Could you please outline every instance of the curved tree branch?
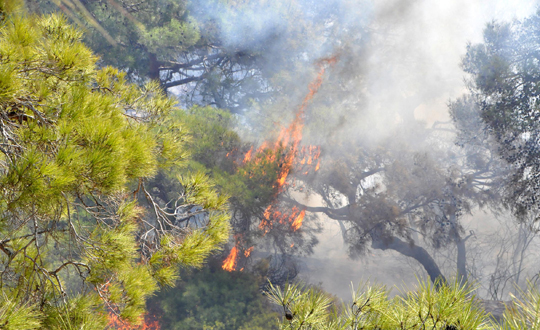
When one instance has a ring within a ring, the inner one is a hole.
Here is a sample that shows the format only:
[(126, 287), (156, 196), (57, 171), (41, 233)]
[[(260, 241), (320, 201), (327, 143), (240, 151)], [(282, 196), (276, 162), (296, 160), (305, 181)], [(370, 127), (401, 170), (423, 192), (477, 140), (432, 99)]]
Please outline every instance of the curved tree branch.
[(436, 285), (447, 282), (436, 262), (424, 248), (404, 241), (397, 237), (393, 237), (382, 239), (373, 234), (372, 235), (372, 248), (381, 250), (385, 250), (389, 249), (394, 250), (401, 254), (415, 259), (422, 265), (428, 274), (431, 280)]
[(283, 200), (309, 212), (316, 213), (323, 213), (332, 219), (337, 220), (351, 220), (350, 215), (349, 208), (350, 210), (350, 205), (348, 205), (338, 209), (334, 209), (326, 207), (314, 207), (305, 205), (294, 200), (290, 198), (285, 197)]

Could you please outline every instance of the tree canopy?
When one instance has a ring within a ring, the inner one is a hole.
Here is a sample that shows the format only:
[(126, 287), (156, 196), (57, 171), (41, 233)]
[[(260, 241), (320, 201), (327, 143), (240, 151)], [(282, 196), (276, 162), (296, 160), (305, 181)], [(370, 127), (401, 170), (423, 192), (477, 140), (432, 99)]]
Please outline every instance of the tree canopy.
[(514, 170), (506, 190), (506, 201), (508, 206), (513, 209), (518, 216), (523, 216), (532, 210), (538, 210), (538, 196), (540, 184), (539, 140), (540, 138), (539, 113), (540, 74), (538, 63), (540, 59), (538, 52), (540, 37), (539, 33), (540, 13), (513, 23), (493, 22), (488, 24), (484, 32), (484, 42), (467, 46), (467, 53), (463, 60), (463, 68), (470, 76), (468, 85), (471, 95), (469, 114), (474, 114), (482, 120), (484, 131), (491, 136), (499, 154)]
[(383, 329), (438, 329), (443, 330), (466, 329), (503, 329), (507, 330), (528, 329), (539, 329), (539, 320), (540, 294), (530, 285), (527, 291), (520, 292), (521, 300), (514, 297), (512, 303), (508, 305), (499, 322), (489, 313), (483, 310), (479, 301), (475, 298), (473, 290), (468, 286), (462, 285), (457, 281), (438, 288), (430, 283), (420, 281), (414, 291), (409, 291), (389, 299), (387, 288), (383, 286), (366, 284), (352, 292), (352, 301), (344, 306), (337, 305), (328, 294), (319, 289), (296, 284), (288, 285), (283, 288), (272, 287), (269, 293), (270, 300), (282, 308), (281, 329), (305, 330), (312, 329), (328, 330)]
[[(261, 16), (265, 11), (286, 14), (285, 4), (279, 3), (272, 4), (249, 1), (238, 3), (223, 1), (201, 1), (197, 2), (152, 0), (137, 3), (122, 1), (29, 1), (32, 9), (46, 12), (60, 8), (72, 21), (87, 29), (85, 41), (102, 59), (103, 63), (125, 70), (132, 81), (144, 82), (147, 78), (159, 81), (165, 90), (178, 86), (184, 104), (212, 105), (236, 113), (242, 113), (254, 101), (262, 101), (271, 90), (268, 84), (269, 75), (266, 56), (281, 38), (277, 38), (277, 34), (290, 33), (283, 25), (284, 20), (276, 25), (276, 31), (270, 31), (263, 27), (259, 29), (249, 28), (262, 25), (250, 21), (244, 12), (249, 12), (255, 16)], [(284, 59), (292, 54), (281, 54)], [(282, 68), (288, 62), (282, 61)], [(243, 37), (237, 35), (248, 33)]]
[[(228, 237), (229, 227), (226, 196), (217, 193), (205, 174), (185, 172), (177, 177), (179, 189), (171, 202), (176, 205), (173, 213), (167, 212), (153, 197), (146, 184), (158, 171), (180, 166), (186, 162), (187, 129), (170, 118), (175, 101), (164, 95), (158, 83), (151, 81), (140, 87), (127, 83), (125, 73), (110, 67), (96, 68), (97, 57), (81, 42), (82, 33), (59, 15), (35, 16), (25, 14), (18, 1), (2, 1), (0, 36), (0, 129), (0, 290), (3, 297), (0, 303), (0, 325), (7, 329), (55, 329), (74, 328), (103, 329), (110, 312), (129, 322), (138, 323), (145, 308), (145, 300), (161, 286), (173, 285), (180, 265), (197, 266)], [(137, 199), (144, 199), (147, 210), (138, 204)], [(192, 220), (195, 216), (200, 220), (195, 226)]]

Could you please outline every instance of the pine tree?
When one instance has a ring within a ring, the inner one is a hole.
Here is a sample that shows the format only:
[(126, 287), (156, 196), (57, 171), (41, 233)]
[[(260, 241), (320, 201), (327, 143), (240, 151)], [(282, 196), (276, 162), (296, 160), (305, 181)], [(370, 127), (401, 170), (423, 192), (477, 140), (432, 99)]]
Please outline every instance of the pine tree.
[[(175, 102), (164, 95), (158, 83), (152, 81), (139, 88), (127, 83), (125, 73), (110, 67), (96, 68), (97, 57), (81, 42), (82, 34), (60, 15), (34, 16), (25, 14), (19, 0), (0, 0), (0, 295), (0, 329), (102, 329), (106, 325), (108, 313), (112, 313), (129, 322), (137, 323), (144, 312), (146, 299), (161, 286), (174, 284), (179, 265), (197, 266), (228, 237), (229, 227), (226, 196), (217, 194), (212, 182), (202, 173), (178, 175), (180, 191), (176, 194), (174, 213), (167, 212), (163, 204), (154, 198), (146, 183), (159, 171), (182, 166), (186, 161), (187, 131), (170, 117)], [(146, 209), (141, 206), (140, 200), (145, 200)]]
[(487, 313), (482, 310), (474, 297), (473, 290), (466, 286), (460, 285), (458, 280), (448, 285), (442, 285), (438, 290), (432, 283), (420, 281), (416, 291), (405, 292), (401, 295), (393, 298), (388, 297), (389, 292), (386, 287), (378, 285), (364, 285), (352, 292), (352, 304), (338, 304), (332, 300), (329, 294), (317, 288), (311, 288), (296, 284), (287, 285), (282, 289), (278, 287), (271, 286), (268, 296), (271, 301), (281, 307), (284, 315), (281, 321), (280, 329), (293, 329), (298, 330), (307, 329), (334, 330), (379, 329), (435, 329), (439, 330), (462, 329), (502, 329), (500, 325), (490, 320)]

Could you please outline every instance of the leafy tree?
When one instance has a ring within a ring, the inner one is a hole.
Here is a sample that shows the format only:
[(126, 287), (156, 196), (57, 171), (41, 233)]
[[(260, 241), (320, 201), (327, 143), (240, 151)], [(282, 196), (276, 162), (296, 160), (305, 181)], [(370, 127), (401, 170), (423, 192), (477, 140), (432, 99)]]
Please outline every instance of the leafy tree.
[(126, 1), (81, 1), (50, 1), (36, 2), (29, 0), (28, 4), (30, 8), (44, 11), (48, 11), (60, 9), (69, 17), (87, 30), (86, 41), (89, 46), (102, 57), (106, 63), (127, 71), (129, 75), (136, 75), (142, 78), (147, 77), (156, 80), (160, 79), (158, 59), (158, 53), (162, 59), (173, 59), (179, 53), (185, 51), (196, 44), (200, 39), (199, 29), (193, 18), (189, 17), (186, 11), (187, 1), (148, 1), (137, 3)]
[[(178, 265), (197, 266), (228, 237), (229, 224), (225, 197), (216, 193), (212, 183), (202, 174), (185, 174), (180, 178), (181, 188), (173, 200), (179, 208), (170, 214), (156, 202), (146, 184), (159, 170), (182, 165), (185, 161), (186, 130), (169, 119), (175, 101), (164, 96), (158, 84), (151, 81), (141, 88), (127, 83), (125, 74), (111, 67), (96, 69), (96, 56), (81, 42), (82, 34), (59, 16), (28, 16), (22, 10), (20, 1), (0, 1), (1, 26), (0, 31), (0, 131), (0, 290), (3, 297), (0, 303), (0, 325), (6, 329), (57, 329), (74, 328), (101, 329), (105, 326), (107, 313), (113, 313), (130, 322), (137, 322), (144, 311), (146, 299), (162, 285), (173, 285), (178, 273)], [(137, 197), (145, 198), (151, 212), (137, 205)], [(198, 215), (203, 218), (198, 226), (190, 226), (190, 219)], [(196, 212), (182, 211), (198, 207)]]
[(148, 304), (150, 313), (156, 315), (160, 315), (160, 324), (163, 329), (228, 329), (232, 330), (241, 329), (277, 329), (277, 314), (271, 310), (266, 298), (262, 294), (259, 288), (264, 277), (252, 275), (245, 272), (227, 272), (221, 269), (221, 260), (214, 259), (209, 262), (208, 266), (200, 270), (184, 271), (181, 275), (182, 279), (178, 281), (175, 288), (168, 290), (163, 290), (154, 297), (150, 299)]
[(477, 112), (484, 126), (485, 132), (493, 139), (493, 143), (501, 156), (513, 168), (513, 173), (506, 186), (505, 194), (507, 205), (519, 216), (524, 217), (530, 210), (538, 210), (538, 195), (540, 184), (538, 172), (540, 174), (539, 149), (540, 128), (539, 123), (540, 115), (538, 97), (540, 90), (540, 77), (538, 48), (540, 41), (539, 30), (540, 12), (528, 18), (510, 23), (492, 22), (486, 26), (483, 43), (468, 46), (466, 55), (463, 60), (463, 69), (470, 74), (469, 88), (474, 106), (469, 107), (469, 113)]

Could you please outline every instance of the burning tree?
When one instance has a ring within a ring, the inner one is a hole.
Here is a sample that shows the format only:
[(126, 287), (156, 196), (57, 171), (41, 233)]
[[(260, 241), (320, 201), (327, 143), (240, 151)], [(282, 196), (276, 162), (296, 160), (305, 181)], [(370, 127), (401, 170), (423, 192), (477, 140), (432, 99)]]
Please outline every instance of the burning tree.
[(259, 221), (255, 237), (268, 235), (275, 247), (283, 256), (292, 253), (303, 247), (309, 251), (315, 240), (308, 241), (306, 248), (304, 234), (312, 235), (314, 231), (298, 232), (302, 226), (306, 212), (304, 208), (293, 207), (289, 209), (281, 205), (279, 197), (290, 186), (296, 184), (289, 179), (291, 172), (301, 170), (302, 176), (307, 176), (318, 171), (320, 167), (319, 157), (321, 152), (320, 147), (314, 146), (301, 147), (305, 113), (307, 107), (321, 86), (326, 68), (336, 63), (337, 56), (318, 61), (320, 69), (314, 80), (308, 87), (309, 91), (303, 100), (297, 111), (293, 120), (289, 126), (281, 129), (275, 141), (266, 141), (256, 149), (252, 147), (243, 155), (239, 169), (239, 174), (250, 179), (258, 172), (257, 179), (263, 177), (266, 184), (270, 183), (271, 190), (266, 194), (265, 202), (258, 207), (265, 206), (263, 211), (247, 212), (239, 217), (240, 221), (247, 222), (246, 226), (233, 226), (237, 232), (235, 236), (235, 245), (227, 258), (223, 263), (223, 269), (230, 271), (238, 269), (237, 265), (240, 258), (239, 250), (244, 250), (243, 259), (248, 258), (254, 246), (246, 246), (245, 237), (248, 233), (254, 219)]
[[(397, 127), (393, 135), (376, 143), (367, 138), (370, 128), (364, 124), (365, 131), (353, 128), (335, 136), (322, 147), (299, 147), (299, 140), (291, 139), (290, 152), (281, 164), (294, 165), (280, 169), (275, 182), (274, 201), (263, 209), (259, 225), (264, 234), (281, 225), (287, 225), (290, 233), (299, 230), (294, 224), (299, 224), (308, 215), (323, 214), (328, 218), (339, 222), (351, 256), (356, 257), (371, 249), (394, 250), (419, 262), (433, 281), (444, 278), (443, 272), (426, 247), (437, 249), (452, 245), (457, 247), (456, 268), (463, 282), (467, 280), (466, 254), (466, 241), (474, 234), (465, 232), (460, 219), (475, 206), (496, 205), (499, 194), (497, 180), (506, 173), (494, 150), (479, 140), (461, 149), (455, 146), (447, 135), (441, 136), (448, 128), (440, 129), (440, 123), (435, 123), (433, 128), (426, 128), (423, 123), (411, 120)], [(296, 136), (302, 137), (301, 130), (306, 118), (304, 101), (301, 113), (289, 127), (280, 134), (278, 140), (288, 136), (289, 132), (297, 132)], [(316, 207), (303, 204), (298, 198), (298, 192), (317, 195), (323, 200), (325, 205)], [(464, 105), (454, 104), (451, 110), (458, 125), (471, 125), (478, 122), (461, 117)], [(254, 149), (250, 149), (241, 158), (247, 161), (253, 160)], [(287, 244), (283, 244), (286, 235), (280, 236), (282, 251), (286, 251)], [(312, 171), (306, 171), (301, 167), (311, 162)], [(238, 242), (235, 248), (236, 258), (229, 256), (229, 261), (239, 257)], [(262, 154), (267, 145), (263, 144), (255, 154)], [(467, 143), (463, 134), (458, 137), (461, 144)], [(318, 89), (310, 88), (310, 100)], [(333, 94), (332, 90), (323, 92), (326, 98)], [(308, 157), (302, 157), (300, 150), (308, 151)], [(269, 152), (266, 159), (274, 160)], [(303, 118), (300, 126), (297, 118)], [(283, 144), (275, 143), (275, 149)], [(413, 145), (405, 141), (416, 141)]]

